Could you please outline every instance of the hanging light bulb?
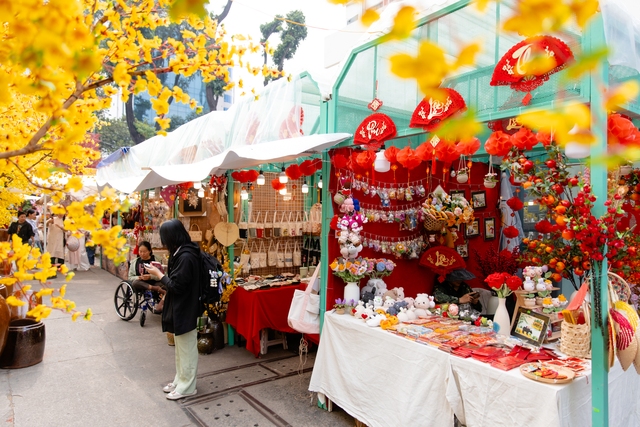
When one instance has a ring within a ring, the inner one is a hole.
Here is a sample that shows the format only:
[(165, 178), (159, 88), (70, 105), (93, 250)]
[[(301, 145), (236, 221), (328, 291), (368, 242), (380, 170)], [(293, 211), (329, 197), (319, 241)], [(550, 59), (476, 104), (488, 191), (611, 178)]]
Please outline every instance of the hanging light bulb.
[(214, 187), (210, 187), (210, 193), (213, 195), (215, 193), (215, 189)]
[(119, 198), (120, 201), (123, 202), (124, 202), (124, 201), (126, 198), (126, 194), (124, 193), (120, 193)]
[(243, 186), (241, 190), (240, 195), (242, 200), (248, 200), (248, 196), (249, 196), (247, 191), (245, 187)]
[(301, 188), (301, 192), (304, 194), (307, 194), (309, 191), (309, 187), (306, 181), (307, 180), (305, 180)]
[(200, 198), (204, 198), (205, 193), (203, 188), (201, 187), (198, 191), (197, 196)]
[(279, 191), (280, 194), (283, 195), (287, 194), (287, 189), (286, 187), (280, 190)]
[(195, 181), (197, 182), (193, 182), (193, 188), (197, 190), (201, 189), (202, 187), (202, 183), (199, 181)]
[(283, 165), (282, 170), (278, 177), (280, 183), (286, 184), (288, 181), (288, 176), (286, 175), (284, 166)]
[(323, 188), (323, 184), (322, 177), (320, 174), (319, 180), (317, 184), (317, 187), (321, 189)]
[(262, 169), (260, 169), (259, 174), (256, 180), (257, 185), (259, 185), (261, 186), (265, 184), (265, 177)]
[(374, 170), (377, 172), (381, 173), (388, 172), (390, 169), (391, 164), (390, 163), (386, 158), (384, 154), (385, 152), (384, 145), (381, 151), (380, 151), (376, 154), (376, 158), (374, 162)]

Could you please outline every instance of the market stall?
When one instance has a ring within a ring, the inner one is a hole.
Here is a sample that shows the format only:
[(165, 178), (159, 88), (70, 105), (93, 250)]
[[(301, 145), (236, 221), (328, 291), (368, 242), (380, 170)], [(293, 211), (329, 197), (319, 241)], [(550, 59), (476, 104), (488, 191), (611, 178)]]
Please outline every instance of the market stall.
[[(458, 1), (421, 20), (410, 38), (397, 43), (381, 38), (354, 49), (333, 88), (327, 131), (353, 131), (354, 139), (324, 154), (323, 175), (332, 177), (323, 191), (324, 206), (323, 265), (322, 309), (326, 310), (318, 355), (309, 390), (319, 392), (368, 425), (448, 425), (455, 415), (469, 426), (512, 420), (513, 425), (531, 425), (533, 412), (543, 401), (556, 410), (538, 419), (542, 424), (571, 425), (618, 423), (638, 424), (638, 412), (616, 404), (627, 389), (637, 389), (640, 380), (631, 364), (637, 354), (637, 305), (630, 298), (637, 286), (636, 279), (622, 267), (636, 263), (635, 202), (639, 200), (633, 165), (620, 158), (611, 165), (583, 160), (620, 153), (638, 137), (639, 99), (632, 99), (609, 114), (601, 108), (605, 81), (612, 86), (627, 80), (639, 80), (637, 67), (618, 59), (572, 81), (564, 71), (580, 56), (597, 51), (615, 32), (615, 23), (634, 26), (622, 13), (598, 15), (586, 32), (572, 25), (560, 33), (527, 38), (495, 30), (513, 13), (509, 2), (489, 5), (481, 20), (468, 1)], [(390, 73), (390, 57), (401, 52), (414, 57), (422, 40), (436, 40), (448, 56), (456, 57), (456, 47), (479, 39), (488, 36), (474, 65), (458, 69), (443, 82), (440, 96), (423, 97), (414, 80), (402, 80)], [(522, 113), (554, 108), (576, 108), (587, 118), (579, 124), (593, 135), (594, 143), (587, 148), (573, 140), (570, 123), (565, 140)], [(449, 141), (438, 132), (442, 125), (467, 109), (472, 109), (484, 125), (474, 138)], [(492, 292), (499, 305), (491, 322), (465, 305), (476, 306), (478, 297), (442, 292), (442, 280), (460, 290)], [(501, 390), (533, 390), (541, 395), (521, 403), (522, 394), (504, 395), (514, 413), (504, 414), (505, 405), (490, 407), (482, 396), (489, 386)], [(530, 56), (550, 56), (554, 65), (537, 74), (514, 69), (513, 60), (526, 63)], [(505, 350), (523, 343), (541, 357), (534, 362)], [(399, 380), (392, 394), (375, 395), (372, 390), (386, 390), (391, 380), (381, 367), (390, 367)], [(413, 366), (421, 367), (425, 357), (442, 368), (437, 372), (413, 371)], [(447, 400), (409, 409), (403, 403), (435, 399), (434, 393)], [(537, 378), (566, 380), (567, 384), (547, 386), (530, 382)], [(516, 293), (520, 307), (511, 314), (504, 305)], [(538, 350), (561, 337), (560, 345), (552, 350)], [(411, 383), (418, 376), (433, 375), (423, 384)], [(578, 364), (591, 357), (588, 369)], [(607, 1), (604, 10), (621, 2)], [(357, 319), (333, 314), (344, 311)], [(457, 269), (468, 270), (452, 278)], [(466, 358), (477, 356), (484, 364)], [(609, 274), (624, 276), (621, 282)]]

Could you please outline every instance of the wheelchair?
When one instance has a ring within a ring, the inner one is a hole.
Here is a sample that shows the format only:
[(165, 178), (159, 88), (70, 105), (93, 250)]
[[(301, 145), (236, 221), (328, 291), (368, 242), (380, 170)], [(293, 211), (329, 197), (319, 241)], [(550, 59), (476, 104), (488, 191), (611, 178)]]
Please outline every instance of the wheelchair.
[(139, 308), (142, 311), (139, 319), (140, 326), (143, 327), (145, 323), (147, 310), (150, 310), (153, 314), (153, 309), (161, 300), (159, 292), (147, 290), (143, 291), (135, 291), (129, 281), (123, 280), (117, 287), (114, 297), (114, 304), (117, 315), (123, 320), (128, 321), (134, 318)]

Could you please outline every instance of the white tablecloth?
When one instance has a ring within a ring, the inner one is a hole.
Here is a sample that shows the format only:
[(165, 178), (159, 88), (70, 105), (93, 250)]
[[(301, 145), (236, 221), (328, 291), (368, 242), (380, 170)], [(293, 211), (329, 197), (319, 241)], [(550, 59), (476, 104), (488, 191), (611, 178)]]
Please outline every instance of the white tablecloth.
[[(463, 359), (366, 325), (352, 316), (327, 313), (309, 388), (312, 391), (322, 393), (350, 414), (369, 426), (421, 426), (448, 427), (453, 425), (453, 412), (468, 427), (526, 426), (531, 427), (583, 427), (591, 425), (591, 388), (590, 375), (580, 377), (568, 384), (554, 385), (536, 382), (523, 377), (517, 369), (506, 372), (472, 359)], [(617, 363), (609, 374), (609, 417), (611, 427), (640, 427), (640, 378), (632, 367), (625, 373)]]

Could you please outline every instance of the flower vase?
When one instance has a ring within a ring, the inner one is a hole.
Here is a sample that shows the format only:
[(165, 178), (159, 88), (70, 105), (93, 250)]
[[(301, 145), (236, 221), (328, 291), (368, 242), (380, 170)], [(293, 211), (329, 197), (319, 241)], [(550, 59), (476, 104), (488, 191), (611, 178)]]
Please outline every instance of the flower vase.
[(494, 317), (493, 324), (497, 334), (505, 336), (510, 336), (510, 318), (506, 306), (506, 298), (499, 298), (498, 305)]
[(341, 315), (345, 314), (345, 308), (336, 308), (335, 311), (336, 314)]
[(214, 346), (213, 331), (210, 329), (204, 329), (198, 332), (197, 336), (198, 336), (197, 346), (199, 354), (211, 354), (213, 350)]
[(224, 330), (221, 318), (220, 316), (210, 316), (211, 323), (210, 324), (210, 328), (213, 333), (213, 345), (216, 350), (220, 350), (225, 347), (224, 338)]
[(359, 286), (357, 282), (349, 282), (345, 285), (344, 292), (344, 300), (348, 303), (353, 300), (355, 306), (360, 299), (360, 291)]

